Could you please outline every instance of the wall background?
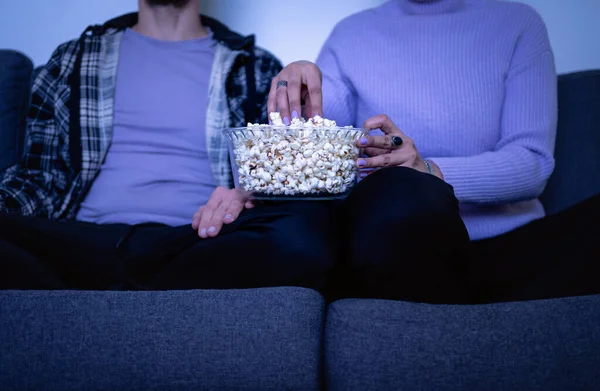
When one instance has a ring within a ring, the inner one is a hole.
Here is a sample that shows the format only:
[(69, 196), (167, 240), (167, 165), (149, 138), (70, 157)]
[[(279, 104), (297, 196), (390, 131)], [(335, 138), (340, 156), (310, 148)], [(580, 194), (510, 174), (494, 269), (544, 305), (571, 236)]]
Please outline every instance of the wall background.
[[(255, 33), (259, 44), (273, 52), (285, 63), (300, 59), (314, 60), (322, 44), (337, 21), (353, 12), (383, 4), (383, 0), (201, 0), (203, 12), (215, 17), (241, 33)], [(37, 66), (44, 63), (58, 44), (79, 36), (87, 25), (103, 22), (113, 17), (137, 9), (137, 0), (0, 0), (0, 47), (20, 50), (31, 56)], [(560, 73), (600, 67), (600, 0), (521, 0), (537, 9), (544, 19), (548, 27), (557, 62), (557, 68)]]

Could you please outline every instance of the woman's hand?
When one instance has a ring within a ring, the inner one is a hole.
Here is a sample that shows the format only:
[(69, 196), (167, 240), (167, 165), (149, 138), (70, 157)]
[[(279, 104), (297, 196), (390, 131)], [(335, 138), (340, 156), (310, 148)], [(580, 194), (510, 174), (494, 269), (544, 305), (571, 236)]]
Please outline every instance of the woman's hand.
[(365, 136), (358, 141), (358, 145), (365, 149), (365, 153), (369, 158), (361, 158), (356, 161), (359, 168), (379, 168), (397, 166), (409, 167), (422, 172), (429, 173), (430, 171), (427, 162), (430, 166), (433, 174), (439, 178), (444, 179), (439, 167), (430, 161), (426, 162), (422, 159), (417, 150), (412, 139), (406, 136), (391, 120), (387, 115), (377, 115), (366, 120), (363, 127), (369, 130), (380, 129), (386, 134), (382, 136)]
[(224, 224), (229, 224), (236, 220), (240, 214), (245, 209), (249, 209), (255, 206), (254, 202), (250, 200), (247, 193), (239, 189), (228, 189), (224, 187), (217, 187), (212, 194), (207, 204), (200, 207), (193, 217), (192, 224), (193, 229), (196, 230), (201, 238), (217, 237)]
[(268, 99), (268, 112), (279, 112), (285, 124), (289, 126), (291, 119), (302, 116), (302, 99), (304, 102), (304, 114), (306, 118), (310, 118), (316, 115), (322, 115), (322, 75), (320, 70), (315, 64), (308, 61), (298, 61), (289, 64), (273, 79)]

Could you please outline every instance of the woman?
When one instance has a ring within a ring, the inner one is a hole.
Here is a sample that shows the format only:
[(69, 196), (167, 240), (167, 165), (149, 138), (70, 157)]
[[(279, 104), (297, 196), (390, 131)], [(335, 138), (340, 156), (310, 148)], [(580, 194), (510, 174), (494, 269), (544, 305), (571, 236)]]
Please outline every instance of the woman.
[[(349, 197), (345, 206), (350, 210), (361, 207), (359, 217), (350, 217), (348, 225), (354, 227), (346, 245), (351, 247), (349, 266), (362, 291), (353, 294), (432, 302), (493, 302), (600, 293), (600, 232), (595, 223), (600, 219), (600, 201), (598, 196), (558, 215), (547, 217), (538, 198), (554, 168), (553, 154), (557, 119), (556, 73), (552, 51), (544, 23), (534, 10), (522, 4), (493, 0), (392, 0), (380, 7), (356, 14), (339, 23), (325, 44), (315, 65), (307, 62), (290, 63), (273, 81), (268, 109), (281, 111), (282, 117), (298, 115), (304, 97), (306, 116), (322, 113), (342, 125), (359, 125), (382, 130), (361, 141), (369, 157), (356, 161), (359, 167), (375, 168), (399, 166), (412, 168), (418, 174), (411, 183), (392, 183), (391, 173), (399, 169), (386, 169), (369, 176), (356, 189), (361, 197)], [(460, 238), (449, 251), (443, 251), (444, 236), (460, 230), (456, 225), (443, 229), (451, 208), (431, 209), (430, 204), (440, 205), (438, 198), (447, 198), (449, 191), (420, 187), (430, 173), (452, 186), (459, 203), (459, 211), (471, 239), (461, 248)], [(367, 233), (362, 229), (383, 212), (397, 218), (380, 231)], [(428, 240), (416, 243), (429, 248), (415, 248), (414, 237), (402, 235), (412, 228)], [(408, 218), (397, 213), (407, 204), (419, 203)], [(387, 112), (388, 117), (372, 115)], [(428, 225), (421, 224), (425, 215)]]

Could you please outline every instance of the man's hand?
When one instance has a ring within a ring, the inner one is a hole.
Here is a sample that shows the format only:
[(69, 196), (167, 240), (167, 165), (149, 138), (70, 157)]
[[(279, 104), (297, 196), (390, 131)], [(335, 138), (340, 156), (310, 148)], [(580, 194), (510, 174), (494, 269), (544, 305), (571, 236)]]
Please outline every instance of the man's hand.
[(322, 75), (320, 70), (315, 64), (308, 61), (298, 61), (289, 64), (273, 79), (268, 99), (268, 112), (279, 112), (285, 124), (289, 125), (292, 118), (302, 116), (302, 109), (301, 100), (304, 100), (305, 117), (310, 118), (316, 115), (322, 115)]
[(201, 238), (217, 237), (224, 224), (229, 224), (236, 220), (240, 214), (245, 208), (248, 209), (255, 207), (254, 201), (249, 200), (249, 194), (239, 189), (229, 189), (222, 187), (217, 187), (212, 194), (207, 204), (200, 207), (193, 217), (192, 226), (198, 233)]

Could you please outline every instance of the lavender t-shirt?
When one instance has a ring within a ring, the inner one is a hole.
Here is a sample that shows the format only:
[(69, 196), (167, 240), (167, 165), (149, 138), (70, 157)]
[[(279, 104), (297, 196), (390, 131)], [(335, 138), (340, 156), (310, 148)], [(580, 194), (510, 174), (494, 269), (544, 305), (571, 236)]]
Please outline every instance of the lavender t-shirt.
[(158, 40), (139, 34), (132, 30), (126, 30), (122, 40), (116, 81), (114, 119), (114, 135), (106, 158), (98, 175), (85, 199), (77, 216), (78, 220), (102, 224), (109, 223), (138, 224), (148, 222), (156, 222), (173, 226), (190, 224), (193, 215), (200, 206), (206, 203), (215, 187), (207, 152), (205, 136), (205, 127), (209, 79), (214, 57), (214, 41), (211, 36), (199, 39), (175, 42)]

